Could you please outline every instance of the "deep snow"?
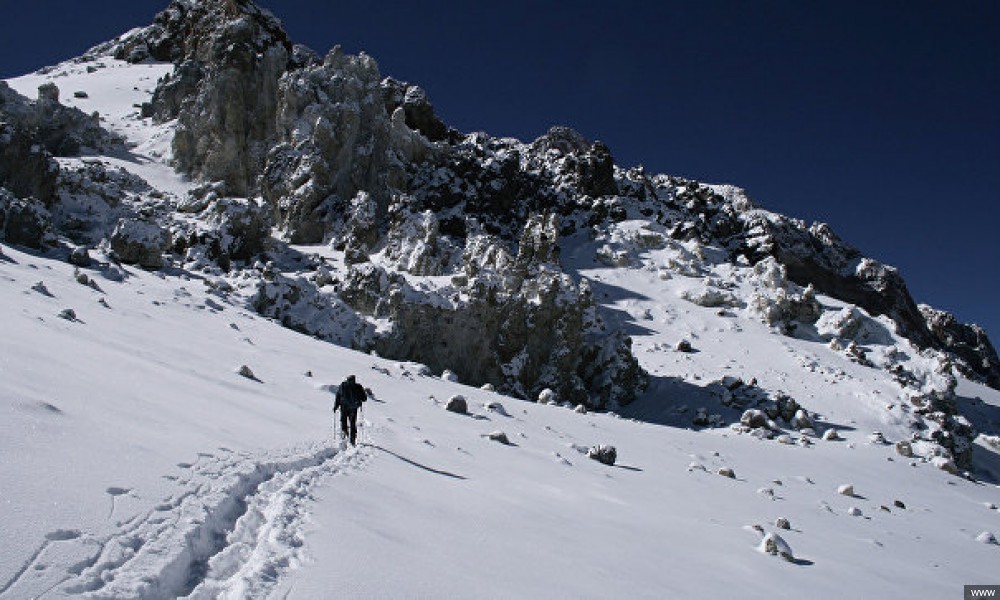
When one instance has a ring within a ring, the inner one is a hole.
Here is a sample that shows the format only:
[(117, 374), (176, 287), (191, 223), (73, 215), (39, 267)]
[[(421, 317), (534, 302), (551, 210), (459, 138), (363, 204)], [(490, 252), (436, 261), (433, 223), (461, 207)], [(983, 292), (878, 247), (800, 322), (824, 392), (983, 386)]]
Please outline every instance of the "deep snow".
[[(733, 282), (732, 292), (747, 297), (756, 283), (745, 267), (714, 267), (697, 277), (683, 275), (689, 249), (636, 250), (623, 241), (634, 224), (625, 223), (606, 240), (564, 239), (564, 263), (591, 281), (607, 317), (633, 335), (636, 355), (654, 378), (648, 395), (618, 414), (579, 414), (567, 407), (531, 403), (452, 383), (415, 365), (387, 361), (314, 340), (251, 313), (241, 293), (216, 284), (217, 276), (171, 268), (155, 274), (131, 268), (122, 282), (108, 263), (84, 270), (100, 290), (77, 283), (71, 264), (3, 245), (0, 260), (0, 541), (0, 599), (88, 594), (94, 597), (542, 597), (896, 597), (918, 593), (931, 597), (958, 597), (964, 584), (996, 583), (999, 546), (976, 541), (981, 532), (1000, 530), (1000, 492), (994, 480), (969, 480), (898, 455), (892, 445), (870, 443), (874, 430), (893, 443), (910, 435), (901, 389), (885, 371), (853, 363), (814, 332), (792, 337), (777, 334), (745, 311), (700, 307), (681, 297), (710, 276)], [(190, 185), (165, 168), (170, 130), (140, 119), (134, 105), (145, 98), (164, 65), (127, 65), (110, 60), (95, 74), (74, 63), (9, 82), (31, 97), (41, 80), (52, 79), (65, 93), (83, 89), (108, 126), (128, 137), (141, 161), (110, 158), (163, 191), (180, 195)], [(692, 430), (695, 409), (724, 413), (711, 383), (726, 375), (757, 379), (761, 390), (787, 392), (820, 417), (821, 429), (836, 428), (843, 441), (763, 440), (722, 427)], [(361, 444), (356, 450), (333, 438), (331, 387), (351, 372), (375, 394), (363, 410)], [(962, 381), (959, 392), (964, 410), (981, 430), (998, 432), (1000, 392)], [(871, 319), (870, 354), (909, 353), (908, 366), (933, 378), (934, 359), (919, 356), (884, 323)], [(639, 259), (629, 268), (603, 267), (594, 255), (604, 243), (625, 247)], [(760, 551), (765, 533), (777, 533), (792, 550), (792, 561)], [(609, 467), (585, 457), (596, 444), (616, 445), (619, 463)], [(981, 442), (978, 477), (997, 472), (995, 452)], [(468, 416), (445, 411), (443, 404), (456, 393), (470, 401)], [(690, 339), (696, 353), (673, 351), (680, 338)], [(837, 493), (843, 484), (853, 484), (854, 497)], [(509, 446), (488, 438), (503, 430)], [(788, 531), (774, 526), (780, 516), (789, 519)], [(733, 479), (716, 474), (724, 466), (734, 470)], [(258, 380), (237, 374), (246, 364)], [(820, 297), (831, 311), (844, 304)], [(71, 307), (75, 320), (58, 316)]]

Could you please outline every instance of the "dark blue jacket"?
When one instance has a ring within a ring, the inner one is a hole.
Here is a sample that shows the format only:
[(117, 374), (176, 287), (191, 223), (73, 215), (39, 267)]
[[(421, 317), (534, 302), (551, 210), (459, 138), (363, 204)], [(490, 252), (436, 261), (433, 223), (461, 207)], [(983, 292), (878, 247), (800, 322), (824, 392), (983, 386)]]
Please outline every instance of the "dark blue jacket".
[(345, 410), (355, 410), (361, 406), (362, 402), (366, 401), (366, 393), (363, 387), (356, 382), (346, 381), (340, 385), (336, 394), (335, 407), (335, 411), (339, 406)]

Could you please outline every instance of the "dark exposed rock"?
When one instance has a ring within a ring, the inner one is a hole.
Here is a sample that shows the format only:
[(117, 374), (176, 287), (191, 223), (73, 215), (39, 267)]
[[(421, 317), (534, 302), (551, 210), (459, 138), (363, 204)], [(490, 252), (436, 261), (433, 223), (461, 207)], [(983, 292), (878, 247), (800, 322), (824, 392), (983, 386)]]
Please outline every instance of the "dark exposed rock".
[(990, 386), (1000, 390), (1000, 361), (994, 348), (983, 329), (978, 326), (959, 322), (953, 314), (920, 304), (919, 309), (924, 317), (931, 333), (939, 344), (953, 354), (958, 360), (956, 364), (963, 374), (974, 379), (981, 379)]
[(205, 75), (205, 70), (200, 62), (189, 60), (177, 64), (173, 72), (164, 76), (158, 84), (154, 91), (151, 103), (143, 106), (142, 117), (151, 117), (164, 121), (176, 118), (180, 113), (185, 101), (194, 96), (198, 92), (198, 87)]
[(154, 269), (162, 267), (163, 263), (163, 254), (169, 245), (167, 233), (155, 221), (132, 218), (127, 218), (120, 220), (110, 238), (110, 245), (118, 259), (126, 263)]
[(553, 150), (561, 154), (573, 154), (582, 155), (589, 149), (590, 145), (583, 136), (571, 128), (560, 126), (551, 127), (547, 133), (532, 142), (532, 150), (544, 156), (548, 151)]
[(588, 457), (601, 463), (609, 466), (613, 466), (617, 459), (617, 451), (615, 447), (610, 445), (599, 445), (590, 448), (587, 453)]
[(140, 62), (151, 59), (162, 62), (179, 62), (185, 59), (210, 61), (220, 42), (216, 31), (229, 22), (248, 18), (258, 25), (262, 34), (260, 42), (265, 45), (280, 43), (291, 53), (292, 46), (278, 19), (249, 0), (224, 0), (208, 2), (189, 2), (181, 0), (173, 0), (168, 7), (157, 15), (150, 26), (99, 47), (95, 51), (109, 51), (118, 59), (133, 62)]
[[(0, 135), (12, 135), (10, 144), (15, 144), (18, 157), (28, 158), (30, 153), (21, 148), (23, 142), (18, 143), (20, 137), (29, 137), (31, 146), (39, 146), (54, 156), (75, 156), (84, 148), (100, 149), (120, 144), (122, 139), (101, 128), (97, 115), (89, 115), (76, 108), (62, 105), (59, 101), (59, 88), (50, 82), (40, 85), (37, 99), (33, 101), (16, 93), (5, 82), (0, 82), (0, 123), (5, 122), (12, 128)], [(5, 150), (3, 154), (9, 154), (10, 150)]]
[(86, 247), (77, 246), (71, 249), (68, 259), (69, 263), (79, 267), (88, 267), (93, 262)]
[(58, 167), (51, 154), (38, 145), (27, 131), (10, 123), (0, 121), (0, 184), (15, 196), (22, 198), (33, 197), (48, 205), (52, 202), (58, 173)]
[(458, 395), (450, 397), (446, 405), (446, 410), (460, 414), (467, 414), (468, 410), (468, 405), (464, 396)]
[(422, 134), (431, 141), (437, 141), (444, 140), (448, 135), (448, 129), (442, 121), (436, 116), (424, 90), (418, 86), (413, 85), (390, 78), (386, 78), (381, 83), (381, 87), (386, 113), (391, 115), (397, 108), (402, 107), (404, 111), (406, 125)]
[(0, 228), (6, 241), (11, 244), (15, 244), (38, 249), (53, 241), (51, 229), (51, 215), (41, 203), (33, 199), (16, 199), (5, 190), (0, 187)]
[(577, 166), (577, 174), (579, 178), (580, 191), (584, 194), (591, 196), (601, 196), (618, 194), (618, 189), (614, 176), (614, 160), (607, 146), (598, 140), (581, 159)]

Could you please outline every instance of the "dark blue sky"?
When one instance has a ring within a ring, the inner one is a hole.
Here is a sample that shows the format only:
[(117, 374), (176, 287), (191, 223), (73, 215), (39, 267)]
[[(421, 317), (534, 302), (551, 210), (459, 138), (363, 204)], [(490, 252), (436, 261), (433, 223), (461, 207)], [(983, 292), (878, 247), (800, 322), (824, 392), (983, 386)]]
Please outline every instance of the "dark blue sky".
[[(901, 270), (916, 300), (957, 313), (960, 319), (982, 324), (1000, 344), (1000, 74), (1000, 2), (989, 0), (826, 1), (608, 2), (407, 2), (262, 0), (284, 23), (292, 39), (323, 53), (338, 42), (349, 52), (366, 51), (377, 59), (383, 73), (424, 86), (442, 119), (457, 129), (532, 139), (559, 123), (608, 144), (619, 163), (711, 182), (738, 184), (764, 207), (802, 219), (828, 222), (840, 236), (870, 255)], [(94, 1), (40, 0), (31, 3), (0, 0), (0, 78), (16, 75), (68, 58), (129, 28), (149, 23), (167, 0)]]

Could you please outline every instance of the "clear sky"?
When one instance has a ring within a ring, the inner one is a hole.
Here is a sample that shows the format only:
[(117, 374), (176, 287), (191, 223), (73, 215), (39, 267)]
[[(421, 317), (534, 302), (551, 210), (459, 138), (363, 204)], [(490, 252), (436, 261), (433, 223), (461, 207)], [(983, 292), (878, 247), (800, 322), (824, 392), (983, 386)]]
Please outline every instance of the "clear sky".
[[(702, 1), (696, 2), (602, 1), (408, 2), (260, 0), (283, 21), (292, 39), (323, 53), (336, 43), (351, 53), (363, 50), (377, 58), (383, 74), (422, 85), (444, 121), (462, 131), (478, 130), (530, 140), (559, 123), (608, 144), (619, 163), (710, 182), (737, 184), (763, 207), (809, 221), (823, 221), (866, 254), (899, 268), (916, 300), (956, 313), (961, 320), (982, 324), (1000, 345), (1000, 2), (992, 0), (797, 1)], [(39, 0), (32, 2), (0, 0), (0, 78), (20, 74), (73, 56), (132, 27), (148, 24), (168, 0)]]

